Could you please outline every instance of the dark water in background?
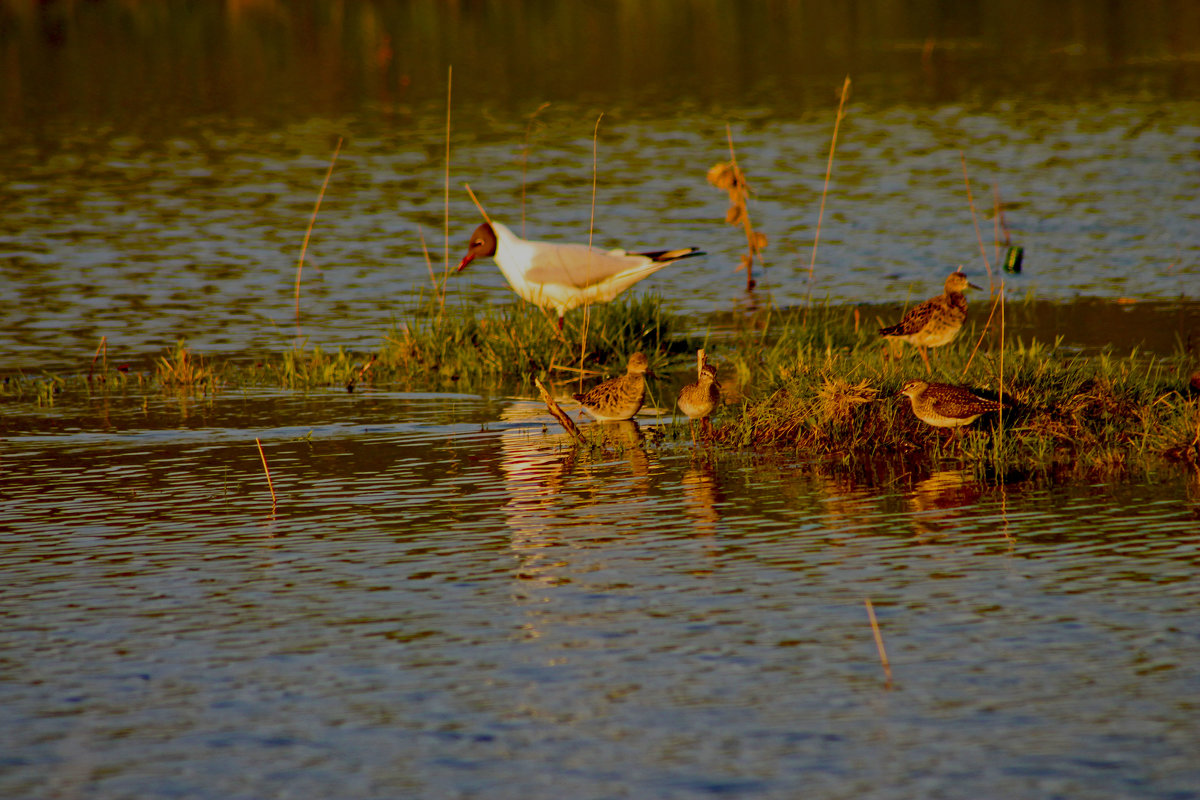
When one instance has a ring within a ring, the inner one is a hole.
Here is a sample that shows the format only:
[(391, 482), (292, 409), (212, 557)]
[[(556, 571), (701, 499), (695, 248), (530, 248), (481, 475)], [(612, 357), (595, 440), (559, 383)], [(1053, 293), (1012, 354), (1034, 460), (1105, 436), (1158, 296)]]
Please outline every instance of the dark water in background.
[[(796, 797), (1199, 797), (1198, 476), (1172, 466), (1135, 481), (983, 487), (952, 465), (928, 474), (894, 463), (844, 475), (787, 453), (723, 453), (624, 438), (607, 454), (575, 453), (537, 403), (518, 397), (368, 391), (243, 391), (202, 398), (161, 392), (63, 397), (51, 408), (7, 401), (0, 411), (0, 789), (4, 797)], [(1006, 279), (1013, 303), (1013, 336), (1063, 337), (1066, 347), (1185, 347), (1196, 328), (1200, 231), (1200, 7), (1187, 2), (1034, 3), (554, 2), (262, 3), (0, 2), (0, 373), (82, 368), (105, 335), (111, 360), (146, 360), (184, 335), (201, 354), (253, 355), (291, 346), (295, 259), (337, 137), (346, 138), (311, 241), (303, 288), (304, 332), (314, 344), (373, 347), (428, 279), (419, 230), (441, 264), (446, 68), (454, 64), (451, 259), (478, 219), (460, 184), (468, 180), (496, 217), (519, 226), (523, 140), (535, 109), (527, 166), (531, 235), (587, 240), (594, 126), (600, 112), (597, 242), (607, 246), (703, 245), (710, 256), (642, 284), (714, 331), (747, 302), (734, 266), (743, 246), (704, 172), (727, 155), (726, 123), (757, 194), (750, 213), (771, 240), (760, 298), (789, 306), (812, 294), (844, 304), (898, 304), (933, 293), (956, 264), (984, 278), (959, 160), (965, 153), (990, 259), (994, 184), (1027, 269)], [(812, 288), (807, 267), (839, 86), (852, 76)], [(486, 263), (451, 281), (450, 303), (511, 302), (498, 271)], [(874, 600), (895, 676), (887, 690), (866, 619), (863, 598)], [(281, 503), (272, 512), (255, 438), (261, 438)]]

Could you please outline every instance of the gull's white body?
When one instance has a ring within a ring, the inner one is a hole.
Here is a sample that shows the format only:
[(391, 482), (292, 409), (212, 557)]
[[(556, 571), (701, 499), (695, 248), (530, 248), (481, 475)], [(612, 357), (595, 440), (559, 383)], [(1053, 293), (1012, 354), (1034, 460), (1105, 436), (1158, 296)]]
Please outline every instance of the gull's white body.
[(560, 318), (567, 311), (584, 304), (607, 303), (627, 288), (680, 258), (699, 254), (694, 247), (648, 255), (628, 253), (620, 249), (605, 251), (584, 245), (541, 242), (522, 239), (502, 224), (492, 221), (491, 226), (496, 238), (494, 260), (515, 292), (524, 299), (541, 307), (555, 310)]

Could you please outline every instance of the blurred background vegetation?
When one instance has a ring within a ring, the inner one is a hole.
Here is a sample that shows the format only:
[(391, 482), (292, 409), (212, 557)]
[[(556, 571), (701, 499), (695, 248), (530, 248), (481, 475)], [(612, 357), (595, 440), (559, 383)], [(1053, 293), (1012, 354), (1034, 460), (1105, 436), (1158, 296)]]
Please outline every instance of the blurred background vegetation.
[(612, 0), (586, 3), (545, 0), (227, 0), (164, 3), (157, 0), (0, 0), (0, 97), (5, 127), (34, 124), (46, 119), (162, 120), (213, 112), (261, 119), (374, 111), (393, 113), (444, 101), (446, 70), (453, 64), (456, 101), (478, 109), (527, 108), (547, 99), (636, 108), (667, 102), (768, 107), (781, 115), (828, 107), (843, 75), (853, 74), (857, 101), (898, 102), (986, 102), (1015, 95), (1072, 100), (1115, 89), (1167, 99), (1191, 99), (1200, 95), (1200, 4), (1190, 0), (756, 0)]

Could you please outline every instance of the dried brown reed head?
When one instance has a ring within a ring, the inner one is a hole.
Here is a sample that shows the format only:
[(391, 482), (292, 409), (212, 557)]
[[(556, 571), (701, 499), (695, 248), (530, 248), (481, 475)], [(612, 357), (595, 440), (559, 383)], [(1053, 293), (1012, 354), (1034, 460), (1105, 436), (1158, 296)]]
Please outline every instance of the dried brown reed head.
[(745, 184), (744, 177), (735, 163), (731, 162), (719, 162), (708, 169), (707, 178), (708, 182), (718, 188), (729, 192), (732, 202), (735, 193)]
[(727, 192), (730, 204), (725, 216), (727, 224), (742, 227), (747, 239), (748, 250), (741, 258), (737, 270), (745, 270), (747, 274), (747, 290), (754, 289), (753, 266), (755, 258), (762, 262), (761, 251), (767, 246), (767, 237), (762, 233), (754, 229), (750, 219), (747, 202), (751, 189), (742, 171), (736, 161), (731, 132), (727, 129), (731, 159), (726, 162), (720, 162), (712, 166), (707, 173), (707, 181), (717, 188)]
[(856, 384), (851, 384), (844, 379), (826, 377), (818, 394), (818, 407), (823, 418), (827, 421), (843, 421), (849, 419), (854, 408), (874, 401), (878, 394), (878, 390), (870, 386), (869, 381), (864, 379)]

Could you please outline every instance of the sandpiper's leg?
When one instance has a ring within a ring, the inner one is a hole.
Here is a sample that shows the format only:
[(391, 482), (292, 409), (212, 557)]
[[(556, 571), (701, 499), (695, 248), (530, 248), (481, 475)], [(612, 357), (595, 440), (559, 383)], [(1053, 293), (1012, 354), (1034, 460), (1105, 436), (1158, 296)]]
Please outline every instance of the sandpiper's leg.
[(557, 322), (558, 330), (561, 334), (564, 324), (564, 318), (562, 314), (559, 314)]
[(919, 352), (925, 364), (927, 371), (927, 375), (931, 375), (932, 371), (927, 353), (927, 347), (923, 346), (919, 346)]

